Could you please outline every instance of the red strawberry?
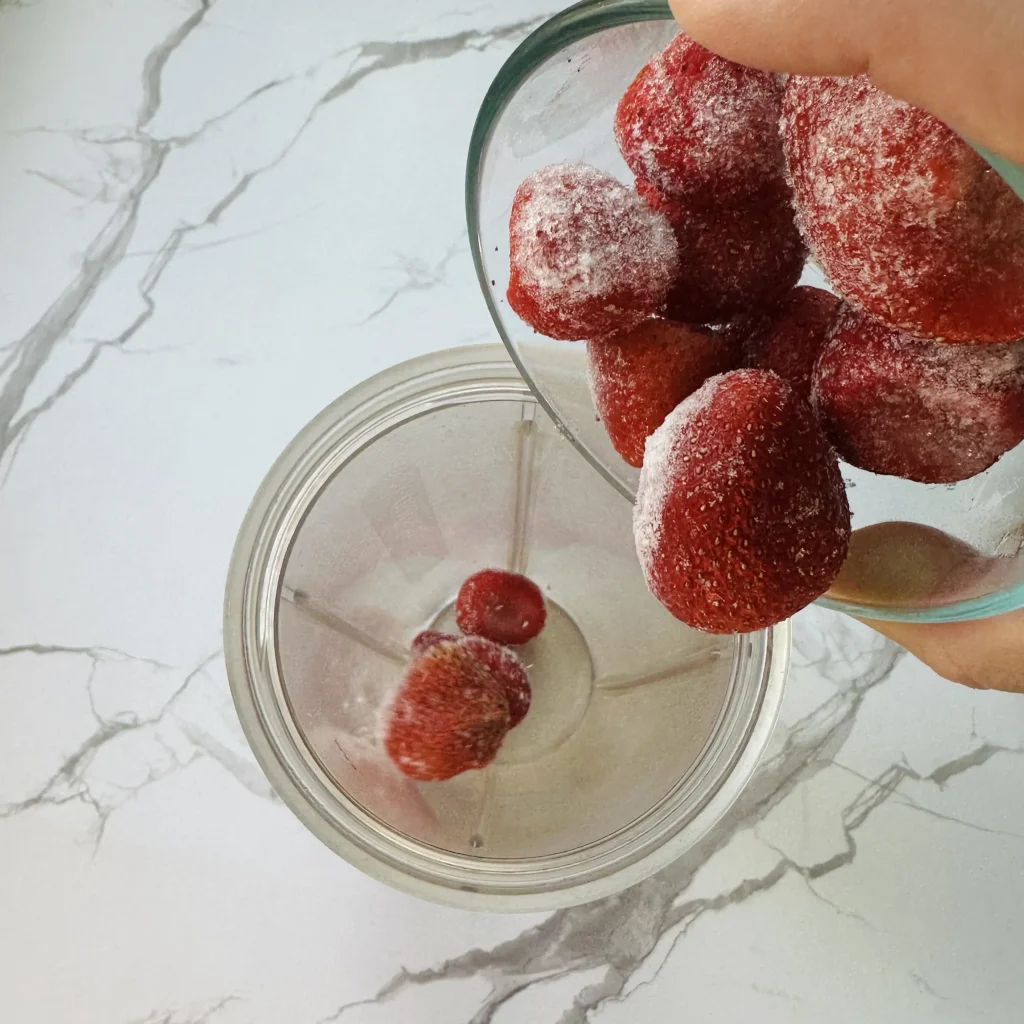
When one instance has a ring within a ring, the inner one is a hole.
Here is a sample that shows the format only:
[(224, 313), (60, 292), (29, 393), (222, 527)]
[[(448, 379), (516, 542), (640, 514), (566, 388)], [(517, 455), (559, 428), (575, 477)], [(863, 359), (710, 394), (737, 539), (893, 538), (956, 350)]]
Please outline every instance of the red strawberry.
[(486, 569), (468, 578), (459, 590), (456, 606), (456, 622), (465, 633), (481, 636), (500, 644), (515, 646), (525, 644), (539, 634), (546, 620), (546, 609), (541, 591), (535, 584), (524, 576), (497, 569)]
[(679, 247), (680, 269), (667, 298), (666, 313), (672, 319), (697, 323), (715, 322), (768, 305), (796, 284), (804, 266), (806, 251), (794, 219), (791, 193), (781, 175), (774, 181), (738, 199), (729, 197), (709, 203), (669, 198), (643, 180), (637, 180), (636, 190), (654, 210), (665, 215), (673, 227)]
[(628, 464), (638, 467), (642, 465), (646, 440), (676, 406), (711, 376), (734, 368), (737, 362), (733, 350), (725, 340), (706, 329), (666, 320), (650, 319), (631, 331), (588, 342), (588, 367), (590, 387), (597, 411), (616, 450)]
[(846, 309), (837, 320), (815, 369), (812, 397), (827, 435), (843, 460), (868, 471), (928, 483), (953, 483), (981, 473), (1024, 439), (1024, 342), (982, 345), (956, 345), (913, 337), (852, 309)]
[(635, 509), (634, 528), (638, 553), (650, 590), (672, 614), (690, 626), (712, 633), (751, 632), (784, 620), (827, 591), (841, 569), (850, 539), (850, 513), (839, 465), (810, 408), (774, 372), (739, 369), (713, 378), (681, 404), (649, 440)]
[(427, 650), (439, 643), (446, 641), (452, 642), (460, 640), (459, 636), (432, 630), (421, 631), (412, 641), (411, 648), (414, 657), (422, 654)]
[(383, 725), (384, 746), (390, 758), (404, 774), (419, 781), (443, 781), (468, 770), (484, 768), (494, 760), (508, 731), (510, 719), (508, 700), (502, 686), (476, 656), (456, 643), (442, 642), (430, 648), (413, 662), (386, 712)]
[(782, 177), (783, 157), (778, 125), (783, 88), (777, 75), (742, 66), (717, 56), (682, 33), (642, 69), (619, 103), (614, 126), (616, 139), (624, 159), (634, 174), (670, 196), (694, 196), (706, 201), (738, 198)]
[(510, 716), (510, 728), (515, 728), (526, 716), (529, 710), (532, 698), (532, 690), (526, 670), (517, 654), (506, 646), (496, 643), (481, 636), (465, 636), (458, 641), (459, 646), (473, 654), (493, 675), (502, 686), (508, 700)]
[(802, 399), (809, 400), (812, 376), (816, 360), (827, 339), (830, 326), (839, 312), (841, 300), (833, 294), (812, 286), (799, 286), (782, 299), (772, 313), (744, 342), (745, 363), (748, 367), (773, 371), (786, 380)]
[(831, 282), (852, 304), (907, 332), (954, 342), (1006, 342), (1024, 337), (1024, 203), (970, 146), (930, 113), (884, 94), (864, 75), (851, 78), (790, 78), (786, 88), (782, 127), (801, 229)]
[(479, 636), (458, 636), (428, 630), (420, 633), (413, 641), (412, 648), (414, 654), (420, 654), (439, 643), (452, 642), (473, 654), (495, 677), (504, 689), (509, 703), (510, 719), (510, 728), (515, 728), (525, 717), (532, 701), (532, 691), (527, 673), (518, 656), (509, 648)]
[(561, 164), (542, 169), (523, 182), (515, 195), (510, 222), (510, 280), (507, 297), (512, 309), (533, 328), (550, 338), (580, 340), (630, 328), (661, 307), (678, 270), (677, 242), (665, 218), (651, 210), (633, 191), (606, 174), (583, 164)]

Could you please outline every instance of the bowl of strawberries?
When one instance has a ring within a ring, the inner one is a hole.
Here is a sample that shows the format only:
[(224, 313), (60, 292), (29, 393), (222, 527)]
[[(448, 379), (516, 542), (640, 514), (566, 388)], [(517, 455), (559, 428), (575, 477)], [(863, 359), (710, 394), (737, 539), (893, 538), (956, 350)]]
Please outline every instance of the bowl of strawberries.
[(931, 115), (881, 92), (866, 78), (783, 77), (725, 61), (680, 32), (666, 4), (641, 0), (587, 0), (546, 23), (511, 56), (486, 97), (472, 139), (467, 179), (469, 231), (483, 292), (503, 341), (541, 404), (607, 483), (634, 501), (635, 545), (649, 588), (673, 615), (697, 630), (728, 635), (770, 627), (814, 601), (864, 617), (933, 622), (978, 618), (1024, 607), (1024, 201), (1018, 169), (988, 158)]

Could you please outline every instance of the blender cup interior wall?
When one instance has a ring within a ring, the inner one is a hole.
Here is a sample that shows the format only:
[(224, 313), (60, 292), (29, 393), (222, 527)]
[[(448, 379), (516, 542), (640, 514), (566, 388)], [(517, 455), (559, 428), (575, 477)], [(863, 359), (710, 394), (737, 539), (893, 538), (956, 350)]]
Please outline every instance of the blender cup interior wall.
[[(654, 807), (681, 784), (716, 732), (737, 671), (737, 640), (699, 635), (670, 617), (647, 592), (633, 549), (629, 503), (596, 474), (529, 399), (461, 403), (424, 413), (381, 436), (348, 461), (325, 487), (303, 520), (287, 561), (279, 606), (278, 649), (284, 687), (294, 717), (321, 765), (370, 813), (407, 835), (450, 852), (497, 858), (536, 857), (564, 853), (608, 837)], [(496, 764), (443, 783), (411, 783), (393, 770), (379, 749), (379, 713), (404, 673), (413, 636), (428, 625), (452, 629), (452, 601), (465, 576), (489, 565), (523, 570), (541, 586), (549, 606), (549, 622), (541, 636), (521, 651), (535, 689), (531, 714), (508, 738)]]
[[(435, 353), (384, 371), (338, 398), (302, 431), (271, 468), (241, 527), (229, 575), (225, 603), (225, 657), (235, 705), (250, 745), (281, 798), (318, 838), (353, 865), (401, 890), (453, 906), (494, 911), (550, 910), (599, 899), (647, 878), (689, 849), (724, 815), (750, 778), (772, 732), (788, 664), (790, 632), (786, 624), (749, 636), (717, 638), (698, 634), (672, 619), (646, 591), (632, 545), (630, 504), (598, 476), (546, 416), (500, 347), (478, 346)], [(531, 675), (533, 706), (490, 767), (443, 783), (413, 783), (391, 764), (380, 745), (379, 712), (409, 664), (409, 642), (424, 626), (451, 628), (453, 599), (466, 574), (487, 564), (527, 571), (546, 594), (549, 620), (540, 638), (518, 650)]]
[(659, 20), (606, 29), (567, 46), (541, 64), (507, 101), (487, 148), (476, 191), (484, 277), (493, 282), (493, 296), (513, 355), (549, 411), (568, 428), (574, 440), (623, 494), (634, 494), (639, 472), (620, 460), (595, 417), (586, 382), (584, 348), (540, 337), (514, 314), (504, 298), (509, 279), (508, 228), (512, 198), (522, 180), (547, 165), (569, 161), (588, 163), (626, 182), (632, 179), (613, 138), (614, 109), (623, 90), (651, 56), (671, 40), (679, 29), (673, 21)]

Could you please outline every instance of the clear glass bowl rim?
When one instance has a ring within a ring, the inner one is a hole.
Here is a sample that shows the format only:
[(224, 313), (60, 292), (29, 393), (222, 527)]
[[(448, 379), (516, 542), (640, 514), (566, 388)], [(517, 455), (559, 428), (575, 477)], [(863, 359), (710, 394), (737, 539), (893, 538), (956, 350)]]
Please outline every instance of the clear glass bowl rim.
[[(617, 893), (669, 865), (720, 820), (749, 781), (774, 729), (789, 663), (791, 631), (787, 623), (753, 637), (747, 678), (734, 674), (725, 710), (705, 753), (704, 790), (699, 766), (651, 812), (613, 836), (583, 849), (598, 851), (582, 868), (573, 862), (579, 851), (518, 861), (486, 861), (436, 850), (393, 831), (339, 792), (308, 747), (289, 712), (276, 655), (276, 612), (284, 568), (295, 532), (326, 480), (374, 439), (425, 412), (466, 401), (536, 400), (498, 344), (432, 353), (382, 372), (339, 398), (301, 431), (273, 466), (253, 500), (238, 537), (229, 570), (224, 609), (225, 657), (233, 700), (249, 744), (280, 797), (316, 837), (363, 872), (402, 891), (454, 907), (492, 911), (542, 911), (580, 904)], [(719, 775), (710, 788), (705, 779), (712, 767)], [(596, 849), (622, 835), (620, 846)]]
[[(505, 331), (489, 283), (483, 259), (478, 200), (483, 165), (494, 129), (510, 99), (542, 64), (568, 46), (601, 31), (630, 24), (675, 19), (667, 0), (583, 0), (543, 23), (520, 44), (504, 64), (485, 95), (471, 136), (465, 184), (466, 215), (472, 254), (480, 288), (496, 328), (508, 352), (526, 382), (533, 380)], [(1024, 581), (999, 591), (947, 605), (917, 609), (886, 608), (823, 597), (816, 604), (861, 618), (906, 622), (943, 623), (977, 620), (1024, 608)], [(609, 484), (632, 501), (632, 497), (578, 438), (538, 389), (534, 396), (562, 433)], [(1024, 168), (974, 143), (966, 140), (1010, 185), (1024, 200)]]

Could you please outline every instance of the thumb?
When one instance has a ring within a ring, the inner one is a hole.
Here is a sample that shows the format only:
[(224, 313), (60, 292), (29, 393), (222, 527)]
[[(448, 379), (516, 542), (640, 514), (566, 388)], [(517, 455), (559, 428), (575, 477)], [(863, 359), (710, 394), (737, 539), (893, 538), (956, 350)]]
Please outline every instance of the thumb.
[(729, 59), (768, 70), (811, 75), (851, 75), (868, 72), (878, 87), (908, 102), (924, 107), (962, 134), (1014, 160), (1024, 161), (1024, 4), (1010, 0), (844, 0), (671, 0), (672, 10), (686, 31), (702, 44)]

